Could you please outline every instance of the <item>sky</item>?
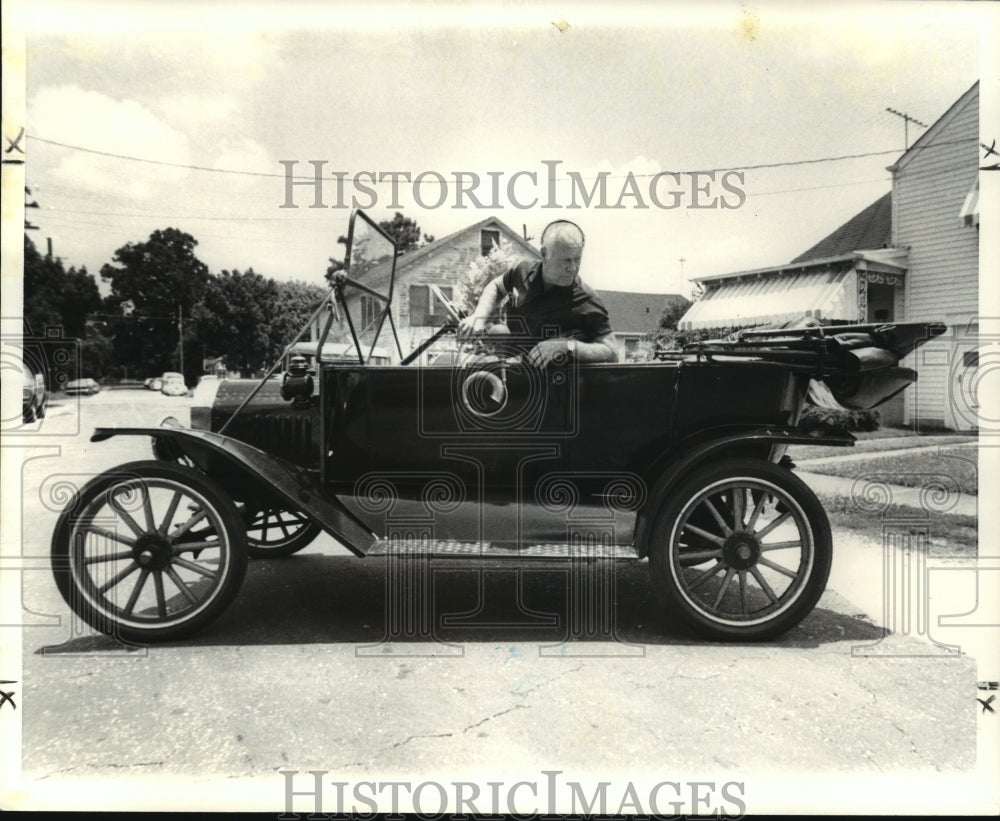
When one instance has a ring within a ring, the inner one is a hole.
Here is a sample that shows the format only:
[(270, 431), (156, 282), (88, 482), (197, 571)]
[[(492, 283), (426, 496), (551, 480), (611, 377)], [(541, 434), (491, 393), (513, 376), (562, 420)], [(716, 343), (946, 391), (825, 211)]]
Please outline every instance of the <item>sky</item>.
[[(691, 278), (787, 263), (891, 189), (889, 166), (904, 150), (904, 123), (889, 107), (930, 125), (979, 78), (984, 11), (980, 4), (845, 4), (819, 14), (802, 5), (728, 2), (648, 5), (502, 3), (371, 5), (364, 8), (302, 3), (26, 3), (26, 179), (40, 208), (29, 211), (36, 245), (51, 238), (55, 255), (96, 275), (119, 247), (172, 225), (198, 240), (197, 254), (214, 271), (252, 268), (263, 275), (321, 283), (329, 256), (343, 256), (336, 238), (345, 232), (352, 198), (378, 220), (400, 211), (438, 238), (492, 215), (536, 240), (550, 219), (572, 218), (588, 235), (582, 275), (596, 288), (691, 294)], [(325, 176), (318, 209), (311, 180), (317, 166)], [(335, 171), (344, 178), (342, 203), (338, 201)], [(925, 129), (910, 122), (910, 143)]]

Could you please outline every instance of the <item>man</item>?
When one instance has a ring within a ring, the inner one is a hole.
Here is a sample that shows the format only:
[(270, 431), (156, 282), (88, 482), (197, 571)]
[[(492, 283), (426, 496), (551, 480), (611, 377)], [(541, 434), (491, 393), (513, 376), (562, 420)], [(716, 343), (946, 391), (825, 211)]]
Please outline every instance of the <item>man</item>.
[(585, 240), (582, 230), (572, 222), (560, 220), (549, 224), (542, 233), (540, 262), (520, 262), (485, 287), (475, 311), (459, 323), (458, 336), (462, 340), (483, 331), (490, 316), (503, 298), (509, 298), (507, 329), (529, 346), (528, 361), (537, 366), (564, 362), (571, 358), (579, 362), (615, 362), (619, 358), (606, 309), (597, 294), (578, 277)]

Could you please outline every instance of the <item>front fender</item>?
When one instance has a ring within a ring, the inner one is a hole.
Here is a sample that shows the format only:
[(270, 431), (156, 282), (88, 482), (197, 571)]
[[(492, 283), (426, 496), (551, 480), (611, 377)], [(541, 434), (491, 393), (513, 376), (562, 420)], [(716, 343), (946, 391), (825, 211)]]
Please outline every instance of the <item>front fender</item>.
[(646, 557), (649, 552), (649, 536), (657, 514), (678, 482), (691, 472), (707, 462), (720, 458), (737, 450), (758, 445), (783, 445), (800, 444), (849, 447), (856, 441), (850, 433), (818, 430), (811, 432), (793, 428), (771, 427), (723, 435), (708, 441), (701, 441), (688, 444), (666, 454), (658, 460), (663, 467), (658, 471), (647, 500), (637, 515), (634, 534), (634, 545), (639, 557)]
[(374, 533), (359, 519), (322, 483), (317, 475), (238, 440), (208, 431), (170, 427), (138, 428), (97, 428), (91, 438), (91, 442), (100, 442), (119, 435), (143, 435), (176, 447), (203, 469), (212, 457), (224, 459), (226, 465), (274, 493), (292, 509), (299, 510), (357, 555), (364, 555), (376, 540)]

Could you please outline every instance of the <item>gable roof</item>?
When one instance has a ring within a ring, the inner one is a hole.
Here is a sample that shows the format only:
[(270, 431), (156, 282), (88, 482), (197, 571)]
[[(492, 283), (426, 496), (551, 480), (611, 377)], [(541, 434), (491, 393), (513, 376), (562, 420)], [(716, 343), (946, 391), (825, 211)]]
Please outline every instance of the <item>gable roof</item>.
[(795, 263), (816, 259), (839, 256), (862, 250), (872, 250), (890, 247), (892, 239), (891, 208), (891, 190), (819, 242), (790, 262)]
[(948, 110), (931, 125), (900, 157), (895, 163), (887, 167), (887, 170), (895, 173), (908, 163), (921, 151), (933, 143), (939, 133), (972, 101), (978, 99), (979, 81), (977, 80), (957, 101), (950, 106)]
[[(540, 252), (532, 246), (498, 218), (490, 217), (397, 257), (395, 267), (395, 278), (408, 269), (428, 261), (438, 254), (465, 240), (473, 239), (477, 246), (479, 242), (478, 232), (485, 228), (494, 228), (533, 259), (540, 259)], [(384, 289), (389, 279), (390, 267), (387, 260), (366, 271), (363, 275), (363, 284), (375, 290)]]
[[(540, 258), (540, 252), (531, 245), (502, 221), (494, 217), (490, 217), (407, 253), (397, 258), (396, 269), (397, 274), (406, 268), (428, 259), (443, 250), (451, 247), (465, 239), (471, 234), (476, 234), (483, 229), (490, 228), (496, 228), (509, 240), (534, 258)], [(475, 242), (479, 241), (477, 236)]]
[(617, 333), (649, 333), (657, 328), (663, 311), (669, 302), (680, 301), (689, 302), (681, 294), (646, 293), (598, 290), (598, 295), (608, 310), (611, 327)]

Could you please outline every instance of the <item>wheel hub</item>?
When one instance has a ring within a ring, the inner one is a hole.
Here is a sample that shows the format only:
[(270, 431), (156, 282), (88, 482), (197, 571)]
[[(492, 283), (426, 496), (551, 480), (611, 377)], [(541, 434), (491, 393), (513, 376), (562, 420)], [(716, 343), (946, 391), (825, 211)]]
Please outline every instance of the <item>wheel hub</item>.
[(726, 540), (723, 546), (723, 558), (730, 567), (739, 570), (748, 570), (757, 564), (761, 551), (759, 541), (749, 533), (738, 531), (731, 534)]
[(172, 546), (168, 539), (157, 533), (148, 533), (138, 538), (133, 549), (133, 560), (143, 568), (150, 570), (159, 570), (169, 565), (173, 555)]

